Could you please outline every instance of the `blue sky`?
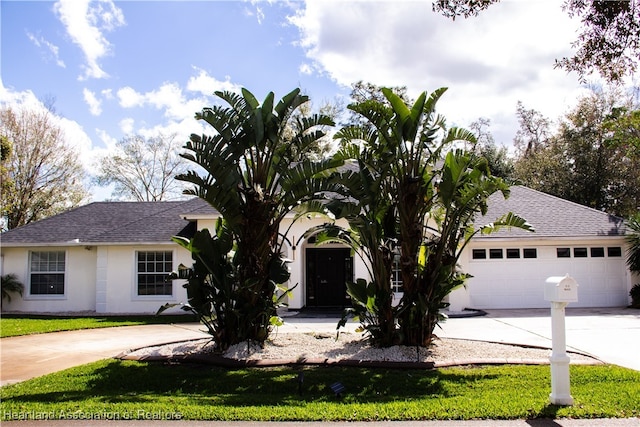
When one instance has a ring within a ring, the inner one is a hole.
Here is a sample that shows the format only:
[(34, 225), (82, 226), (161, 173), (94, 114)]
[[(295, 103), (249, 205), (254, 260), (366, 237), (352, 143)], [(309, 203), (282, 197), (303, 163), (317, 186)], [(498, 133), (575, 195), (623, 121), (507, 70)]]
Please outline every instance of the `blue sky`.
[[(3, 0), (0, 4), (1, 34), (0, 103), (38, 106), (44, 100), (55, 100), (54, 106), (69, 142), (76, 145), (88, 172), (94, 170), (96, 157), (112, 149), (116, 141), (129, 134), (154, 135), (176, 133), (181, 140), (207, 129), (193, 119), (194, 113), (215, 102), (214, 90), (236, 90), (245, 86), (261, 99), (271, 90), (279, 97), (298, 86), (317, 104), (337, 98), (348, 104), (349, 85), (359, 79), (382, 85), (406, 85), (411, 95), (445, 86), (450, 88), (438, 106), (451, 125), (467, 126), (480, 117), (490, 118), (496, 143), (510, 145), (516, 130), (515, 108), (518, 100), (554, 119), (573, 105), (582, 89), (575, 76), (553, 68), (553, 60), (571, 53), (570, 45), (579, 23), (566, 17), (557, 0), (503, 0), (475, 19), (450, 21), (431, 12), (431, 0), (395, 1), (334, 1), (330, 0), (268, 1), (19, 1)], [(94, 201), (110, 196), (108, 190), (95, 188)]]

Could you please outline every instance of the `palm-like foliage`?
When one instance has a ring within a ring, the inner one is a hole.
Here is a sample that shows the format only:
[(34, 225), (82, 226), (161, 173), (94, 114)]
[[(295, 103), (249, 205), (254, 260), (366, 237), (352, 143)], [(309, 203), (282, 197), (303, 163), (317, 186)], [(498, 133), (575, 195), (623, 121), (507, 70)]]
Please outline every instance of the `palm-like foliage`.
[(631, 232), (626, 234), (626, 239), (628, 246), (628, 255), (626, 261), (630, 270), (635, 273), (640, 273), (640, 214), (635, 214), (627, 221), (627, 225)]
[(361, 279), (346, 285), (354, 306), (346, 311), (341, 324), (342, 326), (350, 315), (360, 321), (374, 343), (379, 346), (389, 346), (398, 342), (392, 304), (393, 298), (391, 279), (396, 242), (395, 233), (395, 222), (393, 197), (389, 191), (387, 178), (378, 167), (375, 156), (362, 147), (346, 144), (338, 154), (343, 157), (357, 159), (357, 167), (335, 175), (333, 178), (338, 185), (338, 191), (327, 205), (328, 210), (337, 218), (346, 218), (349, 224), (349, 231), (334, 225), (324, 226), (324, 231), (319, 235), (318, 242), (339, 242), (348, 245), (363, 258), (368, 269), (371, 282)]
[(480, 217), (486, 215), (488, 207), (487, 202), (490, 195), (499, 191), (507, 198), (509, 194), (509, 186), (501, 179), (491, 175), (486, 160), (463, 150), (448, 151), (441, 168), (437, 172), (438, 179), (435, 185), (435, 192), (428, 216), (423, 221), (422, 241), (418, 247), (417, 255), (416, 278), (413, 299), (407, 291), (399, 306), (399, 317), (409, 341), (415, 345), (429, 345), (433, 337), (433, 331), (441, 318), (441, 310), (449, 306), (444, 301), (446, 296), (455, 289), (463, 285), (469, 276), (458, 269), (458, 259), (473, 236), (479, 233), (488, 234), (505, 227), (515, 227), (533, 231), (532, 227), (521, 217), (508, 213), (488, 224), (479, 227), (474, 225)]
[(24, 290), (24, 285), (18, 278), (15, 274), (8, 274), (0, 277), (0, 286), (1, 290), (0, 309), (5, 299), (10, 303), (11, 301), (11, 294), (17, 293), (22, 297)]
[[(443, 152), (457, 142), (475, 142), (475, 136), (467, 130), (456, 128), (447, 129), (444, 118), (435, 113), (436, 103), (447, 89), (441, 88), (430, 94), (422, 93), (412, 105), (408, 105), (389, 89), (381, 89), (388, 102), (368, 100), (348, 107), (368, 120), (368, 124), (345, 128), (336, 135), (344, 141), (361, 144), (368, 155), (366, 165), (374, 170), (381, 181), (381, 192), (393, 197), (393, 203), (383, 211), (394, 216), (384, 218), (385, 230), (382, 240), (368, 242), (370, 252), (380, 251), (388, 240), (396, 241), (400, 254), (400, 264), (404, 295), (394, 314), (398, 321), (402, 343), (409, 345), (427, 345), (431, 342), (433, 330), (439, 319), (439, 311), (447, 305), (442, 301), (453, 289), (463, 283), (466, 276), (457, 271), (457, 260), (464, 243), (480, 230), (470, 228), (477, 214), (486, 214), (487, 197), (498, 190), (508, 195), (508, 187), (501, 179), (491, 176), (484, 159), (480, 159), (461, 151), (450, 151), (443, 160)], [(527, 227), (526, 223), (516, 216), (511, 215), (493, 223), (493, 229), (506, 225)], [(482, 231), (490, 231), (492, 227), (484, 227)], [(371, 199), (374, 204), (381, 200)]]
[[(628, 247), (628, 253), (626, 263), (632, 273), (640, 273), (640, 214), (635, 214), (628, 219), (626, 224), (630, 231), (625, 237)], [(629, 296), (630, 294), (632, 300), (631, 307), (640, 308), (640, 284), (635, 284), (630, 291)]]
[[(269, 93), (261, 105), (249, 90), (243, 89), (241, 94), (226, 92), (216, 92), (217, 96), (229, 105), (206, 108), (196, 115), (197, 119), (203, 120), (213, 127), (215, 134), (211, 136), (192, 135), (185, 147), (188, 151), (181, 156), (203, 168), (204, 173), (193, 170), (176, 178), (194, 185), (187, 193), (201, 197), (221, 213), (227, 229), (235, 244), (234, 262), (237, 268), (234, 274), (238, 294), (234, 300), (234, 309), (253, 319), (245, 323), (253, 325), (251, 331), (238, 333), (228, 341), (231, 345), (243, 338), (264, 341), (268, 335), (270, 320), (275, 314), (273, 298), (276, 285), (282, 278), (281, 269), (273, 266), (282, 266), (279, 230), (282, 219), (293, 210), (301, 210), (319, 207), (316, 202), (324, 192), (332, 189), (327, 177), (342, 161), (336, 158), (315, 162), (308, 159), (307, 154), (324, 134), (323, 127), (333, 125), (332, 119), (323, 115), (303, 116), (295, 113), (309, 99), (296, 89), (285, 96), (274, 106), (274, 93)], [(227, 331), (226, 336), (232, 336), (232, 331)]]

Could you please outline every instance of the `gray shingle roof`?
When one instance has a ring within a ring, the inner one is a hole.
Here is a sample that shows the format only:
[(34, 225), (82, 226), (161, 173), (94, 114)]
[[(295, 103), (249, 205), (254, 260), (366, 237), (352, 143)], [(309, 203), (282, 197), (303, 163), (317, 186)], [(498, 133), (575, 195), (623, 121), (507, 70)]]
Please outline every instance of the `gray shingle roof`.
[[(198, 197), (189, 200), (162, 202), (96, 202), (70, 210), (61, 214), (5, 232), (0, 235), (0, 243), (6, 246), (41, 245), (137, 243), (168, 243), (172, 236), (191, 233), (193, 224), (183, 219), (182, 215), (196, 217), (216, 214), (215, 210)], [(510, 197), (505, 200), (500, 193), (490, 196), (487, 216), (477, 219), (477, 225), (488, 223), (510, 211), (522, 216), (536, 228), (535, 234), (516, 229), (506, 229), (490, 235), (476, 238), (494, 238), (498, 237), (525, 238), (576, 237), (623, 236), (626, 229), (621, 218), (522, 186), (512, 186)]]
[(625, 234), (625, 228), (623, 219), (597, 210), (522, 186), (512, 186), (509, 198), (505, 200), (501, 193), (493, 194), (489, 200), (489, 209), (486, 217), (481, 217), (476, 221), (477, 225), (482, 225), (495, 220), (502, 215), (510, 211), (526, 219), (535, 229), (534, 233), (527, 232), (519, 229), (505, 229), (482, 238), (509, 237), (537, 238), (560, 237), (588, 237), (621, 236)]
[(0, 239), (3, 246), (20, 246), (26, 244), (57, 244), (78, 243), (83, 244), (136, 243), (168, 243), (173, 235), (189, 233), (190, 223), (180, 216), (197, 211), (203, 213), (216, 213), (207, 203), (196, 197), (190, 200), (158, 202), (99, 202), (88, 204), (42, 220), (2, 233)]

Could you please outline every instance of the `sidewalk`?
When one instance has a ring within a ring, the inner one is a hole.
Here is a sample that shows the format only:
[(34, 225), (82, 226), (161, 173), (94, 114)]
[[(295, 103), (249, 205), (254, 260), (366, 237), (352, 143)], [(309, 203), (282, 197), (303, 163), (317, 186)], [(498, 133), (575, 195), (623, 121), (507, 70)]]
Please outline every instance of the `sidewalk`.
[(260, 427), (266, 425), (270, 427), (343, 427), (347, 425), (351, 427), (482, 427), (486, 426), (495, 427), (635, 427), (640, 426), (640, 419), (635, 418), (631, 419), (544, 419), (522, 420), (481, 420), (459, 421), (393, 421), (371, 422), (233, 422), (207, 421), (113, 421), (72, 421), (68, 420), (52, 421), (16, 421), (6, 422), (6, 424), (21, 427), (106, 427), (120, 426), (127, 427), (140, 427), (153, 426), (159, 424), (163, 427)]

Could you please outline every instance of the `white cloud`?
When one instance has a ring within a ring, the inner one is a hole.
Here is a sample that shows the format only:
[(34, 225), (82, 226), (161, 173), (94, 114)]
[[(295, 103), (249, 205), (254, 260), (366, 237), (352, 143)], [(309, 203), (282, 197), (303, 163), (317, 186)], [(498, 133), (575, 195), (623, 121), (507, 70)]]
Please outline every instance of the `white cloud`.
[(95, 151), (99, 152), (106, 152), (114, 150), (117, 143), (117, 139), (109, 135), (105, 130), (101, 129), (96, 129), (96, 133), (97, 133), (100, 139), (104, 144), (106, 148), (104, 149), (99, 149)]
[(25, 108), (33, 109), (44, 108), (43, 104), (35, 95), (31, 90), (29, 90), (18, 92), (4, 86), (0, 78), (0, 105), (6, 105), (10, 106), (15, 105), (19, 105)]
[(299, 68), (300, 73), (307, 75), (311, 75), (313, 73), (313, 69), (312, 68), (309, 64), (305, 63), (303, 64), (301, 64)]
[(187, 83), (186, 88), (188, 91), (197, 92), (210, 97), (216, 91), (225, 91), (238, 92), (241, 90), (241, 86), (230, 81), (230, 77), (226, 76), (224, 81), (221, 81), (210, 75), (204, 70), (194, 67), (193, 67), (198, 73), (198, 75), (190, 77)]
[(132, 88), (127, 86), (127, 87), (122, 88), (117, 91), (117, 96), (121, 107), (126, 108), (138, 107), (143, 105), (145, 101), (144, 96), (140, 94)]
[(104, 89), (100, 92), (103, 97), (104, 98), (110, 100), (114, 98), (113, 96), (112, 89)]
[(132, 134), (134, 129), (135, 120), (132, 118), (125, 118), (119, 122), (119, 126), (123, 133), (126, 134)]
[(260, 5), (261, 2), (265, 2), (262, 0), (252, 0), (250, 1), (251, 5), (255, 8), (255, 11), (247, 7), (244, 8), (244, 11), (245, 15), (250, 16), (255, 16), (259, 24), (262, 24), (264, 20), (265, 16), (264, 10), (263, 9)]
[(346, 86), (360, 80), (388, 86), (407, 86), (410, 95), (415, 96), (423, 90), (431, 91), (444, 86), (450, 88), (439, 104), (440, 110), (452, 122), (464, 126), (480, 117), (490, 117), (494, 122), (508, 120), (511, 124), (501, 123), (501, 127), (510, 129), (496, 142), (509, 142), (515, 132), (515, 107), (518, 100), (554, 118), (565, 110), (579, 86), (576, 77), (553, 69), (554, 59), (568, 55), (579, 22), (569, 19), (558, 3), (546, 1), (505, 1), (495, 4), (475, 18), (450, 20), (432, 12), (430, 2), (400, 1), (308, 1), (288, 20), (300, 30), (299, 44), (313, 65), (302, 64), (301, 71), (312, 71), (328, 75), (338, 84)]
[[(119, 101), (119, 105), (124, 108), (145, 107), (152, 107), (163, 112), (164, 116), (171, 120), (181, 121), (184, 119), (193, 120), (194, 114), (205, 106), (210, 105), (215, 91), (225, 91), (240, 92), (241, 86), (230, 81), (228, 76), (223, 82), (211, 76), (204, 70), (193, 67), (199, 73), (195, 76), (190, 77), (186, 85), (186, 93), (176, 82), (166, 82), (154, 90), (143, 93), (137, 91), (131, 87), (124, 87), (118, 90), (116, 94)], [(191, 97), (191, 92), (197, 93), (195, 97)]]
[(48, 41), (42, 36), (38, 37), (31, 33), (32, 32), (27, 32), (27, 36), (31, 42), (33, 42), (36, 47), (40, 48), (44, 48), (48, 51), (46, 59), (50, 54), (58, 66), (62, 68), (66, 68), (66, 64), (59, 57), (59, 47)]
[(85, 101), (89, 107), (90, 113), (95, 116), (99, 116), (102, 113), (101, 102), (94, 93), (86, 88), (83, 88), (83, 96)]
[(164, 116), (173, 119), (179, 119), (187, 117), (192, 117), (195, 112), (203, 107), (205, 101), (201, 99), (188, 99), (183, 95), (182, 90), (176, 83), (164, 82), (158, 89), (144, 93), (140, 93), (129, 87), (122, 88), (116, 92), (121, 107), (126, 108), (150, 106), (156, 109), (164, 111)]
[(79, 46), (85, 57), (84, 73), (79, 79), (95, 78), (99, 79), (108, 77), (108, 73), (103, 70), (99, 63), (100, 59), (110, 53), (111, 45), (103, 33), (114, 29), (125, 24), (124, 14), (111, 0), (101, 0), (93, 2), (89, 0), (59, 0), (54, 6), (54, 10), (65, 27), (68, 34), (72, 41)]

